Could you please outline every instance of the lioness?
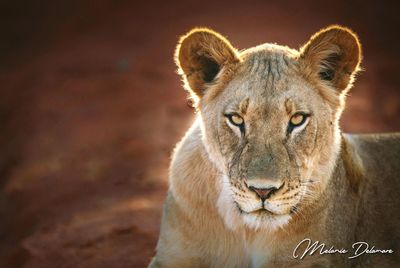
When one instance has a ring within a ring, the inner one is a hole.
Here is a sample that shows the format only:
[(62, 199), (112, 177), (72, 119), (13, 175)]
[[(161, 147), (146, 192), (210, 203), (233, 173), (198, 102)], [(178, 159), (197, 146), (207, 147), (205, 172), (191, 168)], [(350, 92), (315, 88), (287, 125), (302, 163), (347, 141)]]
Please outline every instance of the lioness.
[(341, 134), (338, 121), (344, 108), (346, 95), (360, 66), (362, 56), (360, 41), (350, 29), (339, 26), (331, 26), (316, 33), (299, 51), (272, 44), (265, 44), (241, 51), (236, 50), (223, 36), (209, 29), (197, 28), (182, 37), (177, 47), (175, 59), (186, 88), (190, 93), (197, 111), (197, 118), (175, 150), (170, 169), (170, 186), (165, 204), (156, 255), (149, 267), (392, 267), (400, 267), (400, 178), (400, 134), (366, 135)]

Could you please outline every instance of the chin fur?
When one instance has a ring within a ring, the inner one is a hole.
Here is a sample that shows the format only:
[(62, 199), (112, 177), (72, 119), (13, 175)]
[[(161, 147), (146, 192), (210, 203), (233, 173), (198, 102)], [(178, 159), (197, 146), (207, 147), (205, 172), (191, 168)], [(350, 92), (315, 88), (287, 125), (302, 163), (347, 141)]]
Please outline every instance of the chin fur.
[(287, 214), (283, 215), (262, 215), (255, 213), (256, 214), (250, 213), (251, 214), (245, 213), (247, 214), (242, 214), (242, 217), (244, 222), (248, 227), (256, 230), (261, 229), (272, 231), (276, 230), (285, 226), (290, 221), (291, 217), (291, 216)]

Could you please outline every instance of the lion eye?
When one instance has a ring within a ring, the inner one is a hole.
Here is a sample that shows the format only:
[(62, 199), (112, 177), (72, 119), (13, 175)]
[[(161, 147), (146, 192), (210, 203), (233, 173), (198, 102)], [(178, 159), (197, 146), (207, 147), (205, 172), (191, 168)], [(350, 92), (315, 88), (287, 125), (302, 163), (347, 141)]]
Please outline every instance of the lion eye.
[(308, 117), (310, 115), (302, 112), (297, 112), (299, 113), (295, 113), (290, 119), (290, 120), (288, 128), (288, 134), (289, 134), (296, 128), (301, 126), (306, 122)]
[(241, 132), (244, 132), (244, 119), (239, 115), (235, 113), (236, 114), (225, 114), (225, 115), (228, 119), (231, 124), (237, 127), (239, 127)]
[(236, 114), (231, 114), (227, 115), (227, 116), (230, 122), (234, 125), (239, 126), (243, 125), (244, 121), (242, 117)]
[(298, 114), (293, 115), (290, 120), (290, 122), (294, 127), (299, 126), (305, 122), (306, 117), (305, 115), (301, 113), (296, 113)]

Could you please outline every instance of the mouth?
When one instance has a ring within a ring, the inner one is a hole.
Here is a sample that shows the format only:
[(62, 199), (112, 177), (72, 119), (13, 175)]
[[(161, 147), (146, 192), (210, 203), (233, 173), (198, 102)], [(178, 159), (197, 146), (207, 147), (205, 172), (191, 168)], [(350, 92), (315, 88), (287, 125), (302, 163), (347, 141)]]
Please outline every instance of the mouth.
[(279, 214), (271, 211), (265, 208), (259, 208), (249, 212), (245, 212), (242, 214), (242, 218), (245, 224), (250, 227), (257, 229), (262, 228), (266, 228), (270, 230), (275, 230), (280, 227), (288, 223), (292, 216), (289, 214)]
[(259, 208), (251, 211), (247, 211), (243, 210), (237, 202), (234, 202), (237, 208), (241, 214), (256, 215), (277, 215), (277, 214), (271, 211), (266, 208), (265, 208), (264, 204), (261, 205), (263, 206)]
[(261, 208), (250, 212), (248, 212), (248, 214), (259, 215), (275, 215), (275, 213), (274, 213), (269, 210), (265, 208)]
[(276, 216), (288, 214), (289, 215), (296, 214), (298, 211), (298, 207), (293, 205), (287, 213), (277, 213), (270, 210), (264, 207), (258, 209), (253, 211), (247, 212), (242, 212), (244, 213), (254, 215), (265, 215)]
[(252, 208), (246, 211), (236, 202), (234, 202), (235, 205), (240, 214), (244, 224), (252, 228), (258, 229), (261, 228), (266, 228), (270, 230), (274, 230), (288, 223), (292, 217), (291, 213), (285, 213), (283, 210), (281, 214), (280, 211), (274, 211), (269, 209), (268, 205), (263, 204)]

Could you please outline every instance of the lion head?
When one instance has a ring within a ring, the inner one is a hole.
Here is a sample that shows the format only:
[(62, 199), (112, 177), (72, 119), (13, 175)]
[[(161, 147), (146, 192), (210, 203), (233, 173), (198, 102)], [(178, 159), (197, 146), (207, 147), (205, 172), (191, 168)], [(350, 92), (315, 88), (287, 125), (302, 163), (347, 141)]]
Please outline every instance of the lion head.
[(342, 111), (346, 93), (351, 86), (361, 61), (361, 48), (357, 37), (351, 30), (338, 26), (331, 26), (317, 33), (299, 50), (272, 44), (265, 44), (241, 51), (236, 50), (225, 38), (209, 29), (196, 28), (181, 38), (176, 51), (176, 62), (186, 88), (190, 93), (200, 118), (203, 142), (209, 157), (220, 172), (220, 194), (217, 204), (219, 211), (229, 226), (235, 216), (249, 226), (255, 228), (276, 228), (288, 223), (295, 213), (300, 213), (302, 209), (325, 193), (326, 187), (334, 168), (340, 145), (340, 133), (338, 121)]

